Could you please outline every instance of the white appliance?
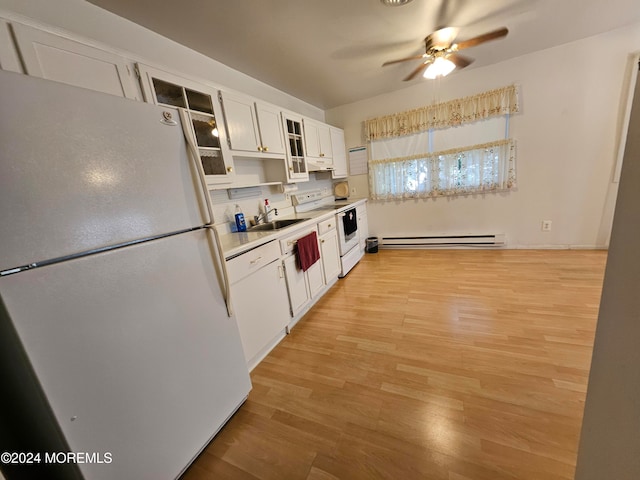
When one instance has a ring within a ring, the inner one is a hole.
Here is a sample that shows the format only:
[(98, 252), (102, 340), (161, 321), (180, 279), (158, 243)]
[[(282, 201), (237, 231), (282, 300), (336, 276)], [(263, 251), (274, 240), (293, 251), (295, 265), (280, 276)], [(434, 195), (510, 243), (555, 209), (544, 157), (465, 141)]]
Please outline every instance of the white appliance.
[[(115, 97), (28, 76), (0, 71), (0, 378), (3, 408), (0, 414), (0, 451), (41, 453), (40, 461), (30, 465), (2, 464), (7, 478), (177, 479), (247, 397), (251, 385), (235, 319), (229, 317), (221, 283), (220, 263), (201, 168), (189, 154), (178, 111)], [(46, 462), (45, 452), (75, 452), (84, 461)]]
[[(337, 205), (335, 197), (329, 192), (325, 190), (314, 190), (295, 194), (291, 197), (297, 213), (302, 213), (314, 210), (328, 210), (332, 209), (336, 210), (336, 223), (338, 231), (339, 246), (341, 261), (341, 272), (339, 277), (344, 277), (360, 260), (364, 255), (364, 251), (359, 248), (359, 233), (357, 229), (357, 220), (356, 209), (343, 204)], [(345, 232), (345, 218), (353, 219), (355, 224), (356, 230), (349, 232)]]
[(336, 223), (338, 231), (338, 236), (342, 270), (339, 276), (344, 277), (360, 260), (364, 256), (364, 251), (359, 246), (360, 244), (359, 233), (357, 229), (350, 233), (345, 230), (346, 221), (350, 219), (354, 221), (357, 227), (357, 218), (356, 209), (346, 207), (336, 212)]

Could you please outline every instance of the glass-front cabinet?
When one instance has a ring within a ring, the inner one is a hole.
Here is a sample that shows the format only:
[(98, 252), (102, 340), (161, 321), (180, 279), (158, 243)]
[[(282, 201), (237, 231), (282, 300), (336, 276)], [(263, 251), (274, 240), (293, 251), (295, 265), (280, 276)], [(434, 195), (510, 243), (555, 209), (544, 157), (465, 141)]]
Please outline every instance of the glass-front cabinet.
[(216, 90), (203, 84), (199, 84), (141, 64), (137, 64), (138, 70), (145, 99), (148, 103), (177, 107), (185, 109), (191, 121), (191, 127), (192, 139), (197, 147), (207, 184), (231, 183), (235, 175), (232, 156), (228, 149), (223, 122)]
[(307, 164), (304, 149), (304, 143), (302, 123), (302, 118), (288, 113), (283, 112), (282, 116), (287, 146), (287, 177), (288, 181), (292, 181), (309, 180)]

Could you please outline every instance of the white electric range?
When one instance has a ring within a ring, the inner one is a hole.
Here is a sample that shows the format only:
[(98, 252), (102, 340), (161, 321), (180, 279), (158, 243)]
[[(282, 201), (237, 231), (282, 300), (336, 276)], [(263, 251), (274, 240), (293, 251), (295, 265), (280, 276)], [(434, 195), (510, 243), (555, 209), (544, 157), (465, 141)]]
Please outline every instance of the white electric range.
[(364, 256), (364, 251), (359, 248), (360, 243), (359, 234), (357, 227), (357, 217), (355, 208), (348, 205), (341, 204), (337, 205), (335, 197), (329, 192), (325, 190), (314, 190), (295, 194), (291, 197), (297, 214), (314, 210), (335, 210), (342, 270), (339, 276), (344, 277), (359, 261)]

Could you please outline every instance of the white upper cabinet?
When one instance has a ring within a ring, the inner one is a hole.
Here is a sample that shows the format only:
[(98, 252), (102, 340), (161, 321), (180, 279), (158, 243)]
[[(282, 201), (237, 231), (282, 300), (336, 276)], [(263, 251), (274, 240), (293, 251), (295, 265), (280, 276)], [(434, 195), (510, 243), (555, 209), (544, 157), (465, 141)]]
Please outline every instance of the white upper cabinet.
[(309, 158), (322, 159), (330, 163), (332, 156), (332, 149), (329, 125), (328, 125), (305, 118), (304, 123), (305, 143), (307, 150), (307, 155)]
[(304, 118), (304, 131), (306, 152), (308, 157), (312, 158), (316, 158), (320, 157), (320, 148), (318, 136), (318, 124), (314, 122)]
[(279, 108), (266, 104), (255, 102), (256, 108), (263, 152), (281, 155), (285, 155), (286, 148), (284, 135), (281, 118), (281, 113)]
[(309, 177), (303, 139), (303, 120), (301, 116), (283, 112), (282, 117), (283, 125), (285, 132), (287, 147), (286, 162), (287, 160), (286, 170), (287, 182), (309, 181)]
[(330, 127), (330, 138), (332, 146), (333, 162), (332, 178), (344, 178), (348, 176), (348, 171), (346, 150), (345, 141), (344, 130), (336, 127)]
[(283, 157), (285, 153), (285, 147), (283, 130), (280, 118), (280, 110), (276, 107), (255, 101), (249, 97), (220, 91), (230, 150), (237, 152), (244, 152), (252, 156), (271, 157), (275, 155)]
[(137, 99), (136, 91), (131, 74), (124, 57), (56, 35), (24, 25), (13, 23), (12, 27), (18, 48), (28, 75), (39, 77), (101, 92), (126, 98)]
[(140, 79), (145, 98), (148, 103), (177, 107), (185, 110), (191, 122), (189, 130), (191, 135), (188, 140), (192, 143), (199, 155), (207, 184), (231, 183), (234, 179), (235, 174), (232, 156), (228, 149), (225, 131), (221, 124), (222, 117), (216, 89), (148, 66), (137, 64)]

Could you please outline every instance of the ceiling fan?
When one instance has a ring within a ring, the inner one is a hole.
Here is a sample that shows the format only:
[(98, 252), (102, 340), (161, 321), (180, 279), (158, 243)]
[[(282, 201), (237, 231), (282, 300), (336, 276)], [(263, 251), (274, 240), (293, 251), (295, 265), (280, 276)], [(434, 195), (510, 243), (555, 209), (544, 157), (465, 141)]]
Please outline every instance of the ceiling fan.
[(472, 63), (473, 59), (460, 55), (457, 51), (476, 46), (485, 42), (504, 37), (508, 34), (508, 29), (504, 27), (457, 43), (453, 43), (460, 29), (453, 27), (446, 27), (433, 32), (425, 38), (425, 54), (385, 62), (382, 66), (408, 61), (421, 59), (422, 63), (403, 80), (408, 81), (423, 73), (424, 77), (432, 79), (441, 76), (445, 76), (456, 68), (461, 69)]

